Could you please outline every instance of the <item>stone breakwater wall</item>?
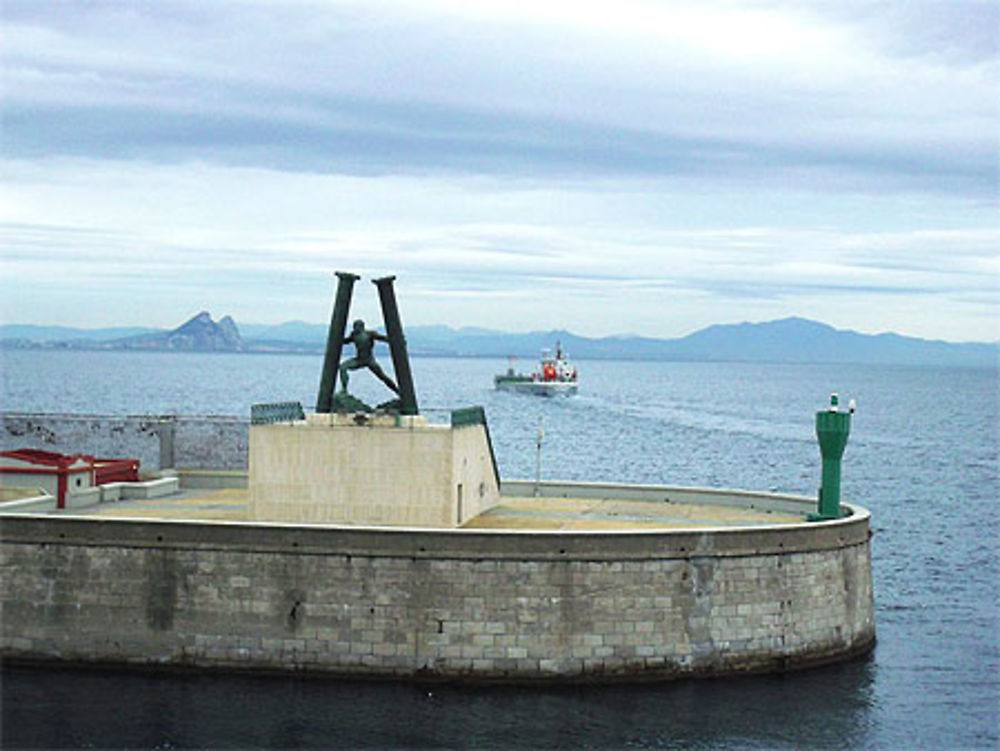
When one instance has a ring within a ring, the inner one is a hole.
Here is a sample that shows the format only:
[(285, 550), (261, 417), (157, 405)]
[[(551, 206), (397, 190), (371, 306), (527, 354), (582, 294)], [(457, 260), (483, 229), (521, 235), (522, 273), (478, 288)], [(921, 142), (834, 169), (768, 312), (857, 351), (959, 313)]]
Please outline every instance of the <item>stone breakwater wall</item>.
[(337, 527), (148, 521), (8, 515), (0, 526), (2, 630), (2, 658), (406, 677), (487, 680), (662, 678), (783, 670), (845, 658), (870, 650), (875, 638), (868, 512), (853, 506), (851, 518), (791, 526), (657, 532), (539, 532)]
[(0, 450), (31, 448), (66, 453), (82, 453), (105, 457), (127, 457), (140, 459), (143, 471), (177, 467), (197, 469), (247, 469), (249, 419), (224, 416), (132, 415), (30, 413), (4, 412), (0, 432)]

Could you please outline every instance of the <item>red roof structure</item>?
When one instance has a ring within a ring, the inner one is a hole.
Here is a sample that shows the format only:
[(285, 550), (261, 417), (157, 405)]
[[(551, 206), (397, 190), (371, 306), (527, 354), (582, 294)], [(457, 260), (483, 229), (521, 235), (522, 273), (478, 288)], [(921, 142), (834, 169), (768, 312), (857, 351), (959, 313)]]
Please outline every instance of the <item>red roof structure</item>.
[(55, 476), (57, 481), (57, 508), (65, 509), (68, 481), (71, 475), (86, 474), (90, 486), (107, 484), (113, 482), (137, 482), (139, 478), (139, 468), (140, 460), (131, 458), (99, 458), (86, 454), (73, 454), (69, 455), (37, 449), (23, 448), (0, 452), (0, 474)]

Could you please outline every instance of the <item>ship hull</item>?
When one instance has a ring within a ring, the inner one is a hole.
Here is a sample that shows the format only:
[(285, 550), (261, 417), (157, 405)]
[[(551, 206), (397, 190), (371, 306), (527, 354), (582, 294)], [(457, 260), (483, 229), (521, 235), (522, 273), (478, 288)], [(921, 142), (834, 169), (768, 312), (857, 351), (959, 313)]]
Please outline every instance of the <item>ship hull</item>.
[(528, 380), (502, 380), (498, 379), (495, 385), (498, 390), (517, 392), (541, 396), (569, 396), (577, 394), (579, 385), (575, 382), (551, 382)]

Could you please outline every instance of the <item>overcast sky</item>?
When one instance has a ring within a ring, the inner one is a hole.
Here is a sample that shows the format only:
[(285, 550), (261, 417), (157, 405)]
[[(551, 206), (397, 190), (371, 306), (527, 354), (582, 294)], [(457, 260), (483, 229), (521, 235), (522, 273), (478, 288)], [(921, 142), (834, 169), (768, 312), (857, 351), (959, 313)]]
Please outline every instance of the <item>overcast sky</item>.
[[(1000, 339), (1000, 220), (998, 216), (999, 7), (995, 0), (772, 2), (469, 0), (335, 1), (3, 0), (3, 120), (0, 295), (3, 323), (175, 326), (202, 309), (252, 323), (329, 320), (336, 269), (371, 277), (394, 273), (403, 324), (474, 325), (520, 331), (561, 327), (589, 336), (631, 333), (674, 338), (711, 324), (805, 316), (843, 328), (963, 341)], [(367, 281), (355, 292), (355, 312), (379, 321), (375, 290)]]

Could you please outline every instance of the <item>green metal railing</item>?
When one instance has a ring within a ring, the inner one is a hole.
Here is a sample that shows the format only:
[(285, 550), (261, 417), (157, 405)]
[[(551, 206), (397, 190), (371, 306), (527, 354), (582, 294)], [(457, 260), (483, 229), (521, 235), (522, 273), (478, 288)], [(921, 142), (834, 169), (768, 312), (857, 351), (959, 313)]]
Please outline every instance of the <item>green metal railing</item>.
[(296, 401), (259, 404), (251, 405), (251, 424), (256, 425), (298, 421), (306, 419), (302, 404)]

